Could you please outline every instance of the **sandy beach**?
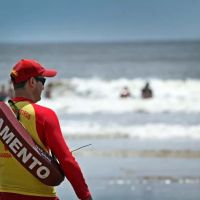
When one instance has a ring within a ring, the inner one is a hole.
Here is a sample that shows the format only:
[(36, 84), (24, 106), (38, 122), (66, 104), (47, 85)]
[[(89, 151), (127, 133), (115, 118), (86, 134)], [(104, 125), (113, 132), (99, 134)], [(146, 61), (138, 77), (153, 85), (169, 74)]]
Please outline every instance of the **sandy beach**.
[[(69, 139), (69, 144), (73, 150), (76, 146), (92, 143), (92, 146), (85, 148), (74, 153), (83, 170), (94, 197), (94, 199), (101, 200), (109, 200), (111, 199), (120, 200), (124, 199), (129, 200), (135, 199), (140, 200), (156, 200), (160, 199), (165, 200), (199, 200), (200, 196), (199, 186), (200, 188), (200, 148), (198, 145), (198, 141), (164, 141), (160, 140), (154, 141), (144, 141), (132, 139), (90, 139)], [(65, 182), (57, 188), (57, 190), (61, 200), (68, 199), (74, 200), (77, 199), (69, 183), (65, 179)]]

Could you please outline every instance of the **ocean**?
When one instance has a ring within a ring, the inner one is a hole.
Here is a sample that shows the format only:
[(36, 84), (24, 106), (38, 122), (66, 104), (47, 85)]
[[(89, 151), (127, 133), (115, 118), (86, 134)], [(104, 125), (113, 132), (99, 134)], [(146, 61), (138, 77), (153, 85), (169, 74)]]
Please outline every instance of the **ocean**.
[[(63, 133), (70, 148), (74, 149), (87, 144), (93, 144), (74, 153), (83, 170), (94, 198), (98, 200), (106, 200), (111, 199), (120, 200), (125, 198), (129, 200), (135, 199), (142, 200), (169, 200), (196, 200), (200, 198), (200, 103), (200, 41), (150, 41), (148, 42), (67, 43), (9, 44), (0, 44), (0, 83), (8, 86), (10, 69), (20, 58), (28, 58), (35, 59), (49, 68), (57, 68), (58, 76), (47, 81), (53, 85), (51, 99), (43, 98), (39, 103), (55, 110), (58, 115)], [(68, 199), (77, 199), (69, 183), (65, 182), (57, 188), (61, 200)], [(148, 99), (141, 98), (141, 90), (148, 81), (153, 92), (153, 97)], [(120, 98), (120, 93), (124, 87), (128, 87), (131, 93), (129, 98)]]

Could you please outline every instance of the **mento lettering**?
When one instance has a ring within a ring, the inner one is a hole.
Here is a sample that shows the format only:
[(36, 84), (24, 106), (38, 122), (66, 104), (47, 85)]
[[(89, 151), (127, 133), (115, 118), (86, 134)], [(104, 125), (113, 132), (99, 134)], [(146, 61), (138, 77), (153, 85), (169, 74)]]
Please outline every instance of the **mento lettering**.
[(29, 160), (32, 163), (28, 162), (30, 163), (29, 166), (25, 165), (30, 169), (30, 171), (35, 169), (36, 170), (36, 174), (40, 179), (44, 179), (48, 177), (50, 174), (50, 170), (45, 166), (43, 166), (41, 162), (29, 152), (27, 148), (23, 146), (23, 143), (18, 139), (14, 133), (10, 131), (10, 129), (6, 124), (4, 128), (3, 127), (4, 120), (1, 117), (0, 119), (0, 136), (3, 142), (4, 142), (9, 145), (8, 146), (9, 150), (14, 156), (19, 158), (19, 161), (22, 165), (22, 163), (26, 164)]

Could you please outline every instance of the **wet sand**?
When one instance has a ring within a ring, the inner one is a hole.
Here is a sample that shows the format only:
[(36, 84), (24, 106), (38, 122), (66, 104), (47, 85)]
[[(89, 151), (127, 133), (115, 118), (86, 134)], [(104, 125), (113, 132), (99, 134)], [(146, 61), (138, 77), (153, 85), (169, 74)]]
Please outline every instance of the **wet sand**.
[[(124, 199), (129, 200), (135, 199), (142, 200), (161, 200), (200, 200), (200, 149), (198, 141), (139, 141), (131, 139), (93, 139), (92, 141), (89, 139), (78, 140), (74, 139), (69, 141), (72, 149), (87, 143), (92, 143), (92, 146), (78, 151), (74, 153), (84, 173), (94, 198), (98, 200), (120, 200)], [(77, 199), (69, 183), (65, 182), (57, 188), (57, 190), (61, 200), (70, 199), (70, 200)]]

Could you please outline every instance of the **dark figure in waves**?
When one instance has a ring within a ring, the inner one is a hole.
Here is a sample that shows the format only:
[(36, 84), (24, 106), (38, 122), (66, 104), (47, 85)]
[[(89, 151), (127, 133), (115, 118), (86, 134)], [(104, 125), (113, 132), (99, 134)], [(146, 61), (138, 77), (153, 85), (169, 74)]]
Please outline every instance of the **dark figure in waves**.
[(150, 87), (149, 83), (147, 82), (144, 87), (143, 89), (142, 87), (141, 94), (142, 98), (147, 99), (148, 98), (152, 98), (153, 97), (153, 93), (151, 88)]
[(5, 89), (5, 85), (1, 85), (0, 90), (0, 101), (5, 101), (8, 95)]

